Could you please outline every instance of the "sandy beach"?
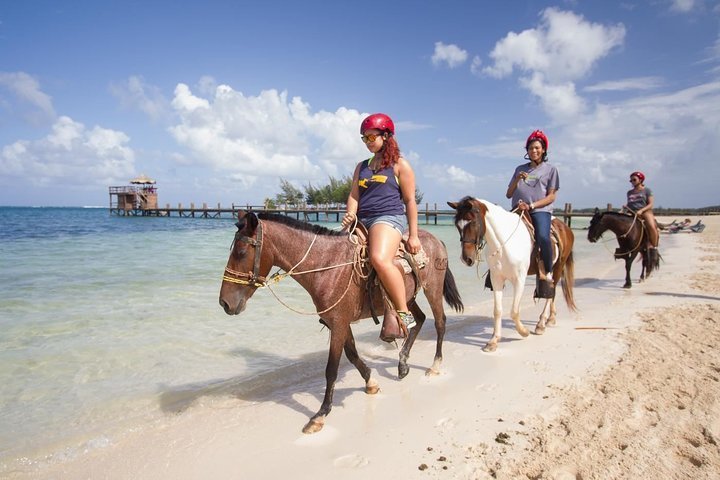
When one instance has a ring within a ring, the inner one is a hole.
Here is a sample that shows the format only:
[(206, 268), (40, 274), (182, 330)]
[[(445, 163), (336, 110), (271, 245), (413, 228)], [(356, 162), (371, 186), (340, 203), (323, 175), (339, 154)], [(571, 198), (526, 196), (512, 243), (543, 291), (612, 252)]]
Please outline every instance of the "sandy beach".
[[(457, 315), (450, 311), (441, 374), (425, 376), (434, 354), (435, 334), (431, 324), (426, 324), (412, 352), (410, 374), (402, 381), (397, 379), (397, 349), (380, 341), (357, 345), (381, 387), (377, 395), (365, 395), (360, 374), (343, 358), (333, 408), (322, 431), (308, 436), (300, 428), (319, 407), (324, 391), (324, 356), (318, 356), (306, 370), (288, 372), (288, 385), (267, 387), (261, 377), (252, 391), (193, 392), (183, 399), (171, 399), (177, 410), (158, 424), (151, 424), (73, 458), (56, 459), (9, 475), (17, 479), (275, 479), (362, 478), (501, 479), (719, 478), (720, 462), (720, 217), (701, 217), (707, 228), (700, 234), (661, 235), (661, 250), (664, 260), (659, 271), (644, 283), (638, 283), (639, 265), (633, 266), (633, 289), (623, 290), (624, 263), (614, 262), (609, 252), (603, 265), (586, 265), (577, 258), (575, 296), (580, 312), (569, 313), (562, 299), (558, 299), (558, 323), (541, 336), (519, 337), (508, 317), (510, 294), (506, 288), (503, 338), (495, 353), (484, 353), (481, 348), (492, 334), (490, 294), (479, 281), (475, 292), (461, 292), (464, 297), (483, 296), (482, 308)], [(540, 311), (526, 290), (522, 307), (522, 322), (532, 331)], [(584, 231), (575, 231), (577, 242), (587, 242)]]

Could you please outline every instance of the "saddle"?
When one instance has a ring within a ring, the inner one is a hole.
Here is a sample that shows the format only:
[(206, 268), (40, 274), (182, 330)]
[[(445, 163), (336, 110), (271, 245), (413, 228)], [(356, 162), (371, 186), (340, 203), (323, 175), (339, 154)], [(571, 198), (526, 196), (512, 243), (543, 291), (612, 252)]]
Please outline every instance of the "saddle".
[[(393, 306), (368, 258), (367, 249), (367, 229), (359, 222), (353, 233), (356, 242), (360, 249), (360, 261), (364, 272), (367, 276), (366, 291), (372, 317), (376, 325), (380, 323), (373, 304), (373, 298), (376, 293), (380, 294), (383, 299), (384, 310), (383, 315), (383, 323), (379, 337), (382, 341), (392, 342), (396, 339), (407, 337), (407, 328), (397, 315), (395, 307)], [(408, 299), (408, 304), (412, 302), (421, 288), (420, 270), (424, 268), (430, 260), (422, 247), (420, 251), (414, 255), (409, 253), (406, 248), (407, 236), (404, 235), (395, 256), (395, 263), (399, 265), (406, 276), (412, 275), (415, 287), (412, 297)]]
[[(554, 298), (555, 292), (555, 285), (559, 279), (555, 279), (551, 282), (546, 279), (546, 273), (544, 270), (544, 264), (541, 257), (539, 248), (535, 245), (535, 233), (533, 224), (528, 214), (522, 211), (516, 212), (521, 218), (529, 233), (531, 239), (532, 247), (528, 274), (536, 274), (536, 288), (534, 292), (533, 298)], [(561, 239), (557, 229), (553, 220), (551, 224), (550, 240), (554, 251), (557, 250), (558, 254), (562, 249)], [(489, 272), (486, 273), (485, 287), (493, 290)]]

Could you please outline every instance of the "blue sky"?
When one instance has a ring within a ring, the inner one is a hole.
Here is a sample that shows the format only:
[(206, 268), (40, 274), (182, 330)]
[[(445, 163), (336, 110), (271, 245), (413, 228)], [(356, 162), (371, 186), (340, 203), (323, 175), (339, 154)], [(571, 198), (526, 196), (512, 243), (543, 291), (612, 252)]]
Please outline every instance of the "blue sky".
[(158, 181), (160, 204), (259, 204), (278, 193), (281, 178), (300, 186), (326, 184), (329, 178), (351, 175), (355, 164), (368, 155), (359, 135), (359, 123), (367, 113), (384, 112), (394, 117), (400, 149), (415, 169), (418, 186), (431, 206), (471, 195), (509, 206), (503, 194), (515, 166), (523, 162), (525, 138), (538, 127), (550, 138), (550, 159), (560, 170), (559, 207), (568, 202), (576, 208), (624, 204), (629, 172), (642, 169), (660, 207), (699, 207), (719, 204), (720, 98), (720, 2), (705, 0), (581, 1), (396, 1), (372, 3), (338, 1), (264, 2), (205, 0), (201, 2), (79, 0), (71, 2), (27, 0), (0, 4), (0, 205), (108, 205), (108, 189), (143, 173)]

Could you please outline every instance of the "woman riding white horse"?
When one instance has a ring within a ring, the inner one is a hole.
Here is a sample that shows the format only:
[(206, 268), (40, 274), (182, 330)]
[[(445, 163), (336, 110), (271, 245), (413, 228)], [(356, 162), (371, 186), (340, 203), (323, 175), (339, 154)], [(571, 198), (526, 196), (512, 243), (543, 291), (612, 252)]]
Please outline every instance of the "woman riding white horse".
[[(527, 276), (537, 274), (537, 269), (531, 263), (531, 253), (533, 249), (533, 243), (528, 230), (519, 215), (510, 212), (488, 201), (465, 196), (460, 202), (448, 202), (449, 206), (456, 210), (455, 223), (461, 235), (461, 259), (468, 266), (474, 265), (483, 251), (489, 270), (494, 300), (493, 316), (494, 320), (494, 329), (492, 337), (483, 350), (488, 352), (495, 351), (501, 335), (502, 301), (504, 282), (510, 282), (513, 287), (513, 298), (511, 310), (511, 317), (518, 332), (523, 337), (528, 336), (528, 331), (520, 321), (520, 303)], [(556, 283), (562, 278), (562, 287), (564, 296), (569, 309), (575, 310), (573, 295), (574, 273), (574, 265), (572, 253), (574, 238), (572, 231), (563, 222), (554, 222), (559, 234), (561, 249), (557, 250), (550, 267)], [(556, 317), (555, 296), (547, 299), (535, 329), (536, 334), (543, 334), (547, 325), (554, 325)]]

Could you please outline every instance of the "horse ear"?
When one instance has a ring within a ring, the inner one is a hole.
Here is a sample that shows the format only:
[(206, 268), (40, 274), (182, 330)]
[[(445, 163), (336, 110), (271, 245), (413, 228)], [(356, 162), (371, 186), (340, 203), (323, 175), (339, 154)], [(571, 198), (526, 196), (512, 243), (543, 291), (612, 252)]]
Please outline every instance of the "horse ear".
[(248, 236), (252, 236), (257, 228), (259, 221), (255, 213), (251, 212), (247, 212), (246, 216), (245, 216), (247, 232)]
[(458, 204), (457, 202), (447, 202), (448, 205), (455, 210), (457, 210)]

